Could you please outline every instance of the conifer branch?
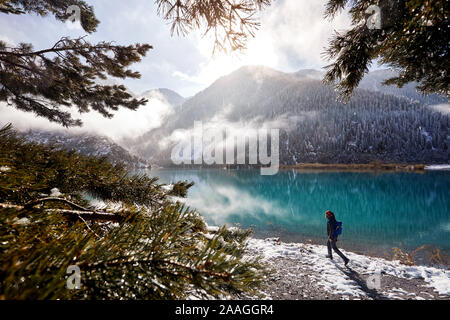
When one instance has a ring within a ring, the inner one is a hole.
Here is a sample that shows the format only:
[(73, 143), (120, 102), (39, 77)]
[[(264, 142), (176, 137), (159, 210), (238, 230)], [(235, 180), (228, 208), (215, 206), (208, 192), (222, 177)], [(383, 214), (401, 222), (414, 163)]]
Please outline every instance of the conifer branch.
[[(125, 219), (121, 216), (116, 214), (105, 212), (92, 211), (88, 210), (89, 211), (81, 210), (80, 211), (74, 210), (63, 209), (53, 208), (45, 208), (40, 210), (47, 213), (56, 213), (61, 214), (69, 218), (75, 219), (78, 218), (88, 220), (95, 220), (117, 222), (121, 222)], [(29, 207), (5, 203), (0, 203), (0, 208), (10, 208), (20, 210), (28, 210), (31, 208)]]
[[(229, 279), (231, 275), (227, 272), (216, 272), (208, 270), (201, 268), (197, 268), (186, 265), (176, 262), (168, 260), (141, 259), (134, 259), (131, 257), (128, 259), (124, 258), (124, 259), (109, 261), (104, 261), (92, 264), (80, 264), (80, 268), (90, 270), (101, 268), (129, 265), (143, 264), (148, 265), (155, 265), (156, 268), (162, 268), (157, 265), (165, 264), (170, 265), (174, 267), (180, 268), (193, 274), (202, 274), (219, 278), (226, 280), (230, 280)], [(165, 267), (163, 270), (167, 270)]]
[[(376, 7), (379, 13), (373, 16), (368, 9), (377, 3), (370, 0), (351, 1), (345, 0), (328, 0), (326, 6), (325, 17), (332, 19), (343, 9), (347, 9), (352, 17), (352, 28), (342, 33), (337, 33), (329, 40), (329, 45), (324, 54), (332, 63), (325, 67), (327, 71), (323, 82), (334, 85), (343, 101), (348, 101), (364, 76), (368, 72), (372, 61), (377, 60), (379, 64), (383, 64), (398, 71), (397, 75), (384, 81), (385, 85), (395, 85), (400, 88), (411, 82), (416, 82), (418, 91), (424, 94), (438, 93), (450, 97), (450, 58), (448, 47), (448, 36), (450, 28), (449, 2), (445, 0), (423, 1), (396, 1), (392, 0), (378, 1)], [(377, 26), (372, 26), (367, 22), (377, 20)]]
[(25, 209), (29, 209), (39, 204), (46, 202), (61, 202), (67, 204), (76, 209), (83, 211), (92, 211), (66, 199), (62, 198), (54, 197), (44, 197), (46, 198), (42, 198), (28, 202), (24, 206)]

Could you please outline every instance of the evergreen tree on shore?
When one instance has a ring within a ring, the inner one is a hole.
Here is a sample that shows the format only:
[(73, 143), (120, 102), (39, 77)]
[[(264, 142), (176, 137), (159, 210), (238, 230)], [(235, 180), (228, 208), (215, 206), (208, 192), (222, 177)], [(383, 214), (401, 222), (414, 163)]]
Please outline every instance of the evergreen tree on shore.
[[(244, 257), (247, 237), (251, 234), (248, 230), (231, 230), (224, 227), (210, 235), (202, 218), (195, 210), (189, 209), (171, 198), (186, 196), (187, 190), (192, 184), (185, 182), (176, 183), (171, 187), (158, 184), (156, 178), (132, 174), (121, 165), (112, 165), (104, 159), (84, 156), (74, 152), (56, 150), (48, 146), (26, 143), (15, 134), (9, 126), (0, 130), (0, 279), (0, 298), (6, 299), (178, 299), (193, 296), (200, 298), (222, 297), (255, 294), (266, 272), (257, 258)], [(67, 287), (68, 266), (75, 266), (81, 270), (81, 288), (72, 290)], [(86, 199), (86, 194), (105, 201), (108, 205), (101, 209), (92, 207)]]
[[(257, 258), (244, 257), (247, 239), (251, 232), (247, 230), (221, 228), (212, 235), (207, 229), (202, 217), (194, 210), (185, 207), (175, 198), (185, 197), (191, 182), (175, 182), (171, 187), (158, 184), (156, 178), (134, 174), (122, 164), (111, 164), (106, 160), (23, 141), (8, 125), (0, 130), (0, 287), (0, 299), (177, 299), (190, 297), (215, 298), (255, 294), (266, 272)], [(82, 125), (81, 121), (72, 117), (69, 107), (81, 112), (96, 111), (109, 118), (120, 106), (134, 110), (148, 101), (134, 98), (123, 85), (109, 85), (98, 82), (110, 78), (139, 78), (140, 74), (130, 69), (131, 65), (140, 61), (152, 47), (148, 44), (116, 45), (111, 42), (89, 43), (84, 36), (76, 39), (62, 37), (49, 49), (34, 49), (32, 44), (21, 43), (14, 47), (0, 40), (0, 101), (21, 110), (30, 112), (66, 127)], [(172, 23), (174, 32), (183, 33), (203, 27), (216, 36), (215, 48), (237, 50), (243, 48), (246, 40), (259, 24), (251, 15), (271, 1), (263, 0), (230, 2), (225, 0), (209, 1), (179, 1), (157, 0), (159, 14)], [(24, 14), (51, 15), (63, 22), (70, 18), (70, 6), (80, 9), (79, 22), (87, 33), (94, 33), (99, 23), (91, 7), (83, 0), (58, 1), (48, 0), (0, 0), (0, 14)], [(72, 266), (80, 269), (81, 289), (73, 290), (67, 287), (66, 279)], [(89, 196), (107, 202), (106, 208), (99, 209), (90, 205)]]

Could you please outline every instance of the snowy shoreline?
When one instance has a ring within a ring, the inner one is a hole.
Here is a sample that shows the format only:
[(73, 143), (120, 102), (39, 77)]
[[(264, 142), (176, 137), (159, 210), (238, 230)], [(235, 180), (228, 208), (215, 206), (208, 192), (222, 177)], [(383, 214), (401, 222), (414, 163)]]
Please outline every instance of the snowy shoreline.
[(425, 165), (425, 170), (450, 170), (450, 164), (439, 164), (437, 165)]
[(326, 246), (321, 245), (298, 243), (284, 243), (275, 238), (261, 239), (249, 238), (248, 243), (249, 255), (261, 255), (270, 268), (276, 271), (274, 277), (268, 281), (266, 289), (263, 289), (268, 299), (420, 299), (450, 299), (450, 270), (424, 266), (411, 266), (403, 265), (398, 261), (391, 261), (381, 258), (370, 257), (343, 250), (344, 254), (351, 259), (348, 268), (344, 267), (343, 261), (336, 255), (332, 261), (326, 258), (327, 250)]

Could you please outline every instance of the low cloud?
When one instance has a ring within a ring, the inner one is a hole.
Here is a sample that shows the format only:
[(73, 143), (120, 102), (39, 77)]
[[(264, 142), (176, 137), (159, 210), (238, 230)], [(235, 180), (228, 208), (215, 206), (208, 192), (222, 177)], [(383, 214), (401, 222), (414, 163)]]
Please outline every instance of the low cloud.
[(161, 98), (152, 96), (147, 103), (135, 111), (124, 108), (120, 108), (111, 119), (103, 117), (102, 115), (94, 111), (87, 113), (80, 114), (73, 110), (69, 109), (74, 118), (82, 119), (83, 123), (82, 127), (71, 128), (67, 129), (58, 124), (53, 123), (42, 117), (38, 117), (32, 113), (19, 110), (0, 102), (0, 126), (8, 123), (12, 123), (16, 129), (24, 131), (31, 129), (50, 130), (63, 131), (73, 133), (83, 133), (81, 132), (93, 133), (106, 136), (117, 142), (127, 138), (134, 138), (150, 130), (161, 126), (164, 118), (174, 112), (173, 107)]
[(440, 104), (436, 105), (433, 105), (429, 107), (436, 111), (446, 115), (450, 115), (450, 104)]

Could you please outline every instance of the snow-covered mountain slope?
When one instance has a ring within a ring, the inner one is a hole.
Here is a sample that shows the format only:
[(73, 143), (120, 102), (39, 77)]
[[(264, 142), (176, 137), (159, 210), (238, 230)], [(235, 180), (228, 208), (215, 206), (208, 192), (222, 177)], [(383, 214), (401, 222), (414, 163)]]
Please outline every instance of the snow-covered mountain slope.
[(305, 79), (322, 80), (325, 72), (313, 69), (302, 69), (292, 74), (296, 77), (300, 79)]
[(27, 141), (38, 143), (53, 145), (60, 149), (77, 151), (85, 155), (99, 157), (105, 157), (113, 164), (121, 162), (132, 168), (149, 168), (150, 164), (145, 160), (133, 155), (107, 137), (90, 134), (74, 134), (61, 131), (30, 130), (25, 132), (20, 132), (20, 135)]
[(434, 104), (445, 103), (446, 99), (436, 94), (428, 95), (426, 96), (418, 93), (416, 89), (417, 83), (409, 83), (404, 86), (405, 87), (399, 88), (395, 86), (390, 86), (382, 85), (382, 82), (388, 79), (396, 76), (396, 72), (392, 70), (388, 69), (383, 69), (379, 70), (376, 70), (369, 73), (363, 78), (359, 85), (359, 88), (368, 90), (381, 92), (386, 94), (390, 94), (394, 95), (398, 97), (405, 97), (412, 100), (412, 101), (416, 101), (422, 104), (430, 105)]
[[(379, 69), (367, 73), (361, 81), (358, 87), (359, 89), (363, 89), (371, 91), (379, 92), (409, 99), (412, 101), (416, 101), (422, 104), (427, 105), (437, 104), (446, 102), (446, 99), (436, 94), (426, 95), (418, 93), (416, 89), (417, 83), (413, 82), (407, 84), (401, 88), (394, 86), (381, 84), (386, 80), (395, 77), (397, 74), (393, 69)], [(326, 72), (313, 69), (302, 69), (292, 74), (299, 79), (305, 79), (322, 80)]]
[[(209, 87), (187, 100), (177, 112), (167, 118), (163, 126), (148, 132), (130, 144), (135, 153), (164, 165), (170, 165), (170, 152), (174, 142), (170, 137), (175, 137), (177, 130), (192, 130), (195, 121), (202, 121), (203, 125), (233, 129), (271, 127), (280, 129), (280, 161), (284, 164), (292, 164), (300, 162), (353, 163), (373, 161), (448, 163), (450, 146), (449, 115), (426, 105), (436, 103), (436, 97), (424, 98), (420, 101), (397, 90), (395, 94), (387, 93), (381, 85), (373, 90), (357, 89), (354, 95), (347, 104), (336, 101), (336, 94), (333, 88), (325, 85), (319, 80), (320, 72), (312, 70), (302, 70), (296, 73), (285, 73), (261, 66), (247, 66), (217, 80)], [(372, 83), (382, 76), (377, 72), (366, 84)]]
[(166, 88), (160, 88), (158, 89), (147, 90), (141, 94), (141, 97), (144, 97), (148, 99), (157, 99), (169, 104), (173, 106), (173, 107), (177, 107), (183, 104), (186, 99), (180, 95), (176, 92)]

